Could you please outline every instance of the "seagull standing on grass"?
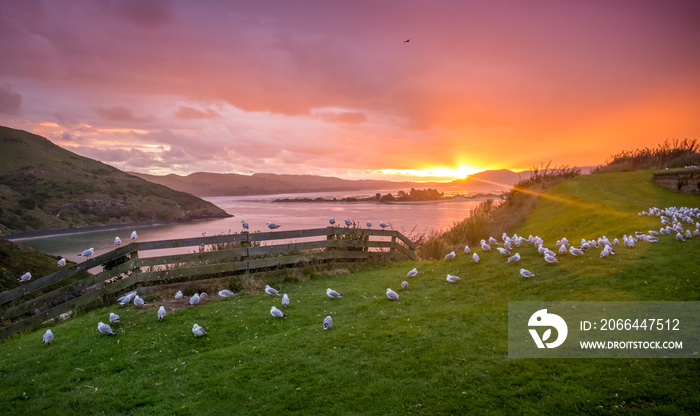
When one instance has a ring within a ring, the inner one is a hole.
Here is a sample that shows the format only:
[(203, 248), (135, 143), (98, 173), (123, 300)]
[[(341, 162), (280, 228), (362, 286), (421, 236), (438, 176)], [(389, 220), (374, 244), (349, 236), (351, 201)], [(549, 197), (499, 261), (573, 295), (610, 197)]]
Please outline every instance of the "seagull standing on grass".
[(286, 317), (288, 316), (274, 306), (272, 306), (270, 312), (270, 313), (273, 317), (280, 318)]
[(326, 291), (327, 296), (331, 298), (331, 300), (335, 298), (342, 298), (343, 295), (336, 291), (331, 289), (332, 288), (328, 288)]
[(289, 298), (287, 294), (283, 294), (283, 297), (281, 302), (282, 304), (285, 308), (288, 307), (290, 302)]
[(129, 292), (123, 296), (117, 299), (117, 300), (121, 305), (125, 305), (131, 302), (134, 297), (136, 294), (136, 292)]
[(204, 328), (195, 323), (192, 329), (193, 335), (196, 337), (201, 337), (207, 333)]
[(110, 313), (109, 316), (110, 326), (115, 323), (119, 323), (120, 321), (120, 316), (114, 313)]
[(160, 321), (161, 321), (165, 318), (166, 314), (166, 310), (165, 310), (164, 306), (160, 306), (160, 307), (157, 313), (158, 319)]
[(94, 248), (89, 248), (78, 254), (78, 256), (81, 256), (86, 257), (89, 259), (94, 252)]
[(473, 253), (473, 256), (472, 257), (474, 262), (478, 264), (480, 259), (477, 253)]
[(137, 306), (143, 306), (145, 303), (145, 301), (137, 295), (136, 295), (134, 299), (134, 304)]
[(65, 258), (61, 258), (57, 263), (58, 267), (64, 267), (66, 264), (66, 260)]
[(417, 270), (418, 269), (414, 268), (413, 269), (409, 271), (406, 275), (406, 276), (411, 277), (413, 277), (417, 275)]
[(30, 272), (26, 272), (26, 273), (22, 275), (19, 279), (20, 284), (21, 283), (28, 282), (31, 278), (32, 277)]
[(572, 246), (571, 246), (569, 250), (572, 255), (577, 256), (582, 255), (585, 253), (580, 249), (578, 249)]
[(266, 293), (272, 296), (275, 295), (279, 295), (279, 291), (278, 290), (273, 288), (268, 285), (266, 285), (265, 290)]
[(225, 298), (236, 295), (235, 294), (235, 293), (227, 289), (222, 289), (224, 290), (220, 290), (218, 293), (219, 296)]
[(444, 256), (445, 259), (451, 259), (455, 258), (456, 255), (454, 251), (451, 252)]
[(108, 325), (101, 322), (99, 322), (97, 326), (98, 331), (103, 334), (115, 334), (111, 327)]
[(325, 330), (330, 329), (333, 323), (332, 317), (330, 315), (326, 317), (323, 322), (323, 329)]
[(386, 294), (389, 299), (392, 300), (401, 299), (399, 295), (396, 292), (389, 288), (386, 289)]
[(462, 279), (461, 278), (457, 276), (452, 276), (454, 275), (447, 274), (446, 280), (448, 281), (446, 282), (455, 283)]
[(545, 254), (544, 259), (547, 263), (557, 263), (559, 262), (557, 258), (553, 256), (547, 255), (546, 256)]
[(267, 227), (271, 230), (273, 230), (278, 228), (281, 226), (271, 222), (267, 222)]
[(49, 329), (48, 328), (46, 332), (43, 336), (43, 342), (41, 343), (44, 343), (50, 346), (50, 342), (52, 341), (54, 337), (52, 331)]
[(511, 256), (507, 259), (507, 263), (514, 263), (514, 264), (518, 262), (521, 258), (519, 253), (514, 254), (516, 255)]
[(408, 282), (406, 281), (402, 281), (401, 284), (402, 289), (404, 289), (405, 290), (408, 286)]
[(525, 278), (527, 278), (535, 276), (535, 274), (525, 269), (521, 268), (520, 270), (520, 274)]
[(471, 251), (470, 247), (467, 244), (464, 249), (465, 254), (469, 254)]

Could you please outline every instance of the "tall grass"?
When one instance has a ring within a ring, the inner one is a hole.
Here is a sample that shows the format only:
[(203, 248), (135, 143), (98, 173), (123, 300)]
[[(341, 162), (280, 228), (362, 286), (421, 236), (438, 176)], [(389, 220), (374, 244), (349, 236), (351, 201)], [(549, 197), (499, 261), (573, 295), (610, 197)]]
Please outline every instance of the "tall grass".
[(613, 155), (608, 158), (605, 165), (596, 169), (594, 173), (624, 172), (645, 169), (674, 168), (700, 164), (700, 144), (697, 139), (686, 139), (681, 140), (677, 139), (667, 139), (656, 147), (652, 148), (646, 147), (641, 149), (625, 150), (619, 153)]
[(539, 195), (542, 191), (568, 179), (578, 176), (581, 172), (579, 168), (565, 165), (551, 167), (551, 162), (546, 165), (542, 163), (538, 166), (533, 166), (530, 171), (530, 177), (515, 184), (512, 190), (504, 195), (501, 200), (487, 199), (474, 208), (468, 217), (453, 224), (452, 228), (442, 233), (434, 233), (420, 246), (417, 253), (423, 259), (440, 259), (449, 251), (460, 246), (477, 244), (481, 239), (486, 239), (490, 236), (499, 236), (504, 232), (508, 233), (523, 223), (536, 204)]

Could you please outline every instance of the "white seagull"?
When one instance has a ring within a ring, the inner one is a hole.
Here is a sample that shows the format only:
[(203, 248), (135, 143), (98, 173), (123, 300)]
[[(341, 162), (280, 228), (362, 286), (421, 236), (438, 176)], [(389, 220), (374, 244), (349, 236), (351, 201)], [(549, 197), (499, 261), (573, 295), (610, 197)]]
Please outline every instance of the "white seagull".
[(519, 253), (517, 253), (512, 256), (511, 256), (507, 259), (507, 263), (514, 262), (512, 263), (517, 263), (521, 258)]
[(384, 223), (382, 223), (384, 222), (380, 220), (379, 225), (382, 229), (389, 227), (389, 225), (388, 225)]
[(160, 306), (159, 310), (157, 312), (158, 320), (161, 321), (165, 318), (166, 314), (166, 310), (165, 310), (164, 306)]
[(121, 242), (121, 240), (119, 236), (116, 236), (114, 242), (115, 245), (120, 246)]
[(53, 339), (54, 337), (52, 331), (49, 329), (48, 328), (46, 332), (43, 336), (43, 343), (50, 345), (50, 343)]
[(331, 289), (332, 288), (328, 288), (326, 291), (327, 296), (331, 298), (331, 299), (336, 298), (341, 298), (343, 295), (336, 291)]
[(201, 337), (207, 333), (204, 328), (195, 323), (192, 329), (193, 335), (196, 337)]
[(366, 225), (368, 228), (372, 227), (372, 222), (370, 221), (368, 221), (367, 220)]
[(176, 299), (180, 299), (184, 296), (183, 295), (182, 291), (177, 291), (174, 297)]
[(270, 295), (279, 295), (279, 291), (278, 290), (273, 288), (268, 285), (266, 285), (265, 290), (266, 293)]
[(94, 248), (89, 248), (78, 254), (78, 256), (81, 256), (89, 258), (94, 252)]
[(402, 289), (404, 289), (405, 290), (408, 286), (408, 282), (406, 281), (402, 281), (401, 284)]
[(449, 282), (454, 283), (455, 283), (462, 279), (461, 278), (457, 276), (452, 276), (454, 275), (447, 274), (446, 280)]
[(134, 305), (139, 306), (143, 306), (145, 303), (145, 301), (137, 295), (134, 298), (133, 303), (134, 301)]
[(241, 222), (243, 230), (249, 230), (249, 225), (246, 220), (241, 220)]
[(218, 296), (226, 298), (227, 297), (234, 296), (234, 292), (231, 291), (227, 289), (223, 289), (218, 292)]
[(117, 300), (121, 305), (125, 305), (131, 302), (134, 297), (136, 294), (135, 290), (134, 292), (130, 292), (117, 299)]
[(559, 262), (557, 258), (553, 256), (547, 255), (545, 255), (544, 258), (546, 262), (551, 263), (557, 263)]
[(465, 254), (469, 254), (471, 251), (470, 247), (467, 244), (464, 249)]
[(332, 317), (330, 315), (325, 318), (324, 317), (323, 325), (323, 329), (325, 330), (330, 329), (333, 323)]
[(288, 307), (288, 306), (290, 302), (289, 298), (287, 294), (283, 294), (283, 297), (281, 302), (284, 307)]
[(583, 251), (572, 246), (571, 245), (569, 251), (572, 255), (576, 256), (583, 255), (584, 253)]
[(280, 318), (286, 317), (288, 316), (274, 306), (272, 306), (270, 312), (270, 313), (273, 317)]
[(413, 269), (409, 271), (406, 275), (406, 276), (411, 277), (413, 277), (417, 275), (417, 270), (418, 269), (414, 268)]
[(349, 227), (350, 226), (352, 225), (352, 222), (346, 218), (344, 220), (345, 225)]
[(131, 233), (130, 238), (134, 241), (138, 239), (138, 235), (136, 231), (135, 230)]
[(115, 323), (119, 323), (120, 321), (120, 316), (114, 313), (110, 313), (109, 316), (110, 325)]
[(501, 254), (506, 255), (510, 255), (510, 251), (507, 249), (499, 247), (497, 247), (497, 251)]
[(445, 259), (451, 259), (455, 258), (456, 255), (454, 251), (451, 252), (444, 256)]
[(189, 303), (191, 305), (195, 305), (199, 303), (201, 298), (200, 299), (200, 295), (197, 293), (196, 293), (190, 298)]
[(479, 263), (479, 257), (477, 253), (473, 253), (473, 256), (472, 257), (474, 262)]
[(97, 326), (98, 331), (103, 334), (114, 334), (114, 332), (110, 326), (101, 322), (99, 322)]
[(334, 225), (335, 224), (335, 220), (334, 217), (331, 217), (329, 220), (330, 225)]
[(535, 276), (535, 274), (525, 269), (521, 268), (520, 270), (520, 274), (525, 278), (531, 277)]
[(58, 267), (64, 267), (66, 264), (66, 260), (65, 258), (61, 258), (57, 263)]
[(28, 282), (32, 277), (30, 272), (26, 272), (26, 273), (22, 275), (19, 279), (19, 283)]
[(267, 222), (267, 227), (271, 230), (275, 229), (280, 227), (281, 226), (271, 222)]
[(386, 294), (389, 299), (392, 300), (401, 299), (399, 295), (396, 292), (389, 288), (386, 289)]

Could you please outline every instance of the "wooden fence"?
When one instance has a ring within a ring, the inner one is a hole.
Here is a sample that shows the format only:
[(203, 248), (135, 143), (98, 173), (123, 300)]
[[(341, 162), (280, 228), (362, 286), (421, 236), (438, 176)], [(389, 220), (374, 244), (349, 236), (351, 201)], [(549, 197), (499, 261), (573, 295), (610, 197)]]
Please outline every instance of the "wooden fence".
[[(115, 300), (117, 294), (142, 287), (236, 275), (327, 260), (358, 260), (376, 256), (415, 259), (415, 244), (397, 231), (330, 227), (317, 229), (233, 234), (159, 241), (134, 242), (111, 251), (10, 290), (0, 293), (0, 341), (14, 333), (39, 327), (45, 322), (69, 312), (102, 306)], [(67, 279), (100, 266), (103, 271), (36, 297), (36, 292), (45, 291)], [(187, 253), (148, 257), (152, 250), (189, 251)]]

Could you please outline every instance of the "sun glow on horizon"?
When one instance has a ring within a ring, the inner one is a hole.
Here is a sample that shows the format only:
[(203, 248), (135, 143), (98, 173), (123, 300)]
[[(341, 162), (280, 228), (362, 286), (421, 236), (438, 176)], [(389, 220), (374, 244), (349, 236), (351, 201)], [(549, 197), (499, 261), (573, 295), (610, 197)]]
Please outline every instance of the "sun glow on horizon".
[(440, 167), (417, 169), (381, 169), (375, 172), (383, 175), (404, 177), (407, 179), (415, 180), (419, 178), (428, 181), (448, 181), (465, 178), (470, 175), (490, 169), (465, 165), (461, 165), (456, 168)]

